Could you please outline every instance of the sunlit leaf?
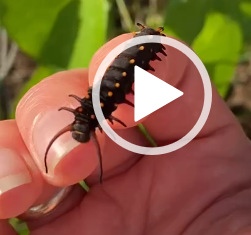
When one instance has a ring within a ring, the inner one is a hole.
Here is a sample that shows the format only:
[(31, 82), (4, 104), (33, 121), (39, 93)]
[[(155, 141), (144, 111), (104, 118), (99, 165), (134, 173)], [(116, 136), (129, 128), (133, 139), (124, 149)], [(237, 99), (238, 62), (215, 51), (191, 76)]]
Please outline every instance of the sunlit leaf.
[(64, 68), (67, 68), (71, 59), (72, 54), (76, 39), (78, 35), (79, 31), (79, 27), (81, 26), (81, 22), (79, 18), (79, 8), (81, 4), (81, 0), (72, 0), (59, 12), (49, 36), (42, 46), (42, 49), (38, 59), (39, 64), (48, 65), (52, 65)]
[(240, 6), (241, 12), (248, 17), (250, 17), (251, 19), (251, 1), (245, 1), (241, 3)]
[(17, 42), (20, 48), (35, 58), (38, 58), (41, 52), (42, 48), (44, 44), (48, 38), (59, 13), (71, 0), (31, 0), (0, 0), (0, 13), (1, 23), (7, 30), (10, 37)]
[(231, 1), (227, 0), (212, 0), (213, 4), (212, 5), (212, 10), (216, 12), (222, 13), (226, 15), (233, 20), (238, 23), (242, 31), (245, 44), (246, 43), (250, 43), (251, 41), (251, 21), (250, 8), (251, 0), (235, 0)]
[(0, 15), (2, 23), (7, 30), (11, 38), (16, 41), (22, 50), (30, 55), (40, 64), (65, 68), (87, 67), (92, 57), (96, 50), (105, 43), (108, 18), (108, 5), (107, 0), (97, 0), (93, 1), (87, 0), (46, 0), (42, 1), (38, 0), (0, 0)]
[(191, 44), (195, 38), (201, 30), (204, 24), (205, 16), (209, 9), (210, 11), (211, 0), (169, 0), (167, 5), (165, 17), (165, 21), (164, 25), (165, 25), (169, 35), (172, 31), (175, 35), (172, 36), (177, 36), (189, 44)]
[(107, 0), (97, 0), (93, 1), (87, 0), (81, 0), (81, 2), (78, 14), (79, 14), (80, 25), (79, 25), (77, 38), (76, 38), (68, 68), (87, 67), (94, 53), (105, 43), (107, 34), (108, 20), (108, 14), (109, 6)]
[(18, 45), (22, 50), (30, 55), (36, 60), (39, 65), (38, 69), (30, 80), (21, 91), (15, 104), (15, 107), (21, 97), (33, 86), (47, 76), (55, 72), (54, 68), (70, 69), (80, 67), (88, 67), (90, 61), (94, 53), (105, 43), (106, 39), (108, 19), (108, 0), (97, 0), (93, 1), (87, 0), (31, 0), (0, 0), (0, 12), (1, 22), (7, 30), (11, 38), (16, 41)]
[(233, 20), (222, 14), (218, 13), (212, 13), (208, 15), (206, 22), (202, 31), (198, 36), (194, 42), (192, 46), (195, 51), (202, 61), (206, 63), (210, 63), (219, 61), (223, 61), (233, 63), (237, 62), (238, 58), (239, 58), (242, 47), (242, 33), (240, 28), (238, 24)]
[(240, 57), (242, 46), (243, 48), (243, 41), (242, 32), (240, 28), (239, 24), (232, 19), (225, 15), (220, 13), (210, 13), (207, 17), (205, 24), (201, 32), (197, 37), (194, 42), (192, 46), (196, 53), (205, 64), (211, 64), (209, 72), (210, 76), (214, 82), (223, 97), (233, 77), (236, 66)]
[(219, 62), (217, 63), (209, 64), (205, 64), (209, 74), (215, 86), (216, 86), (219, 93), (222, 97), (225, 97), (231, 83), (233, 79), (236, 67), (235, 65), (222, 62), (223, 63)]

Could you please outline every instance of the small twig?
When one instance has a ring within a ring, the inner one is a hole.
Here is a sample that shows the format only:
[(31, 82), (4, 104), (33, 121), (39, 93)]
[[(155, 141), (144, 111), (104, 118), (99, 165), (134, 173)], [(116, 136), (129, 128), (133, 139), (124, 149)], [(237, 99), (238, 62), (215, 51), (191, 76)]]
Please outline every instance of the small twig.
[(132, 20), (125, 4), (124, 0), (116, 0), (117, 5), (122, 19), (123, 19), (123, 22), (125, 26), (125, 30), (129, 31), (129, 32), (133, 31), (134, 27), (134, 24)]
[(7, 35), (6, 30), (2, 29), (0, 29), (1, 44), (0, 51), (0, 79), (3, 79), (3, 77), (2, 73), (3, 69), (5, 66), (7, 54), (8, 44), (8, 39)]
[(158, 10), (158, 5), (156, 0), (149, 0), (149, 9), (150, 9), (152, 14), (156, 14)]
[(2, 80), (7, 76), (15, 61), (16, 56), (18, 51), (18, 47), (16, 43), (12, 42), (10, 49), (8, 53), (8, 37), (7, 33), (5, 29), (0, 29), (1, 44), (0, 47), (0, 80)]
[(7, 56), (5, 65), (2, 69), (2, 74), (3, 78), (8, 75), (8, 74), (10, 70), (14, 64), (16, 56), (18, 51), (18, 47), (16, 43), (12, 42), (10, 50)]
[(156, 147), (158, 146), (154, 139), (152, 137), (147, 131), (147, 130), (143, 124), (139, 124), (137, 125), (140, 130), (144, 135), (148, 141), (152, 144), (152, 146)]

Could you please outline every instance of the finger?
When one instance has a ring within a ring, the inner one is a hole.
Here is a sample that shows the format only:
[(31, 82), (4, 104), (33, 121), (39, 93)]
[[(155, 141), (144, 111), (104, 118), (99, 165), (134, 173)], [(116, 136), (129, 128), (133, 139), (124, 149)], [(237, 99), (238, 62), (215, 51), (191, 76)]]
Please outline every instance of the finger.
[[(31, 89), (23, 98), (18, 105), (16, 115), (17, 123), (21, 134), (31, 154), (45, 178), (48, 182), (54, 185), (61, 186), (72, 184), (84, 179), (92, 173), (98, 164), (97, 150), (91, 141), (83, 144), (80, 144), (73, 139), (69, 132), (57, 139), (49, 151), (48, 158), (49, 174), (45, 174), (44, 159), (45, 150), (53, 136), (61, 129), (73, 122), (74, 116), (70, 113), (56, 111), (63, 106), (75, 108), (80, 104), (73, 99), (68, 98), (68, 94), (74, 94), (80, 97), (84, 97), (88, 89), (87, 70), (73, 70), (75, 71), (62, 72), (54, 75), (43, 81)], [(116, 143), (113, 142), (106, 147), (111, 151), (106, 154), (104, 152), (104, 169), (107, 170), (114, 167), (114, 161), (116, 165), (131, 157), (131, 152), (122, 149), (120, 153), (119, 151), (113, 155), (112, 152)], [(103, 151), (106, 139), (105, 134), (101, 134), (97, 132), (99, 142)], [(133, 141), (145, 141), (137, 130), (131, 129), (125, 136), (133, 132), (137, 132)], [(115, 158), (121, 159), (117, 162)], [(122, 151), (126, 151), (124, 155)], [(100, 169), (97, 168), (96, 172)]]
[[(56, 133), (74, 121), (74, 117), (72, 113), (64, 111), (59, 112), (58, 109), (64, 106), (72, 108), (76, 108), (80, 104), (74, 99), (67, 96), (74, 94), (83, 97), (87, 94), (88, 84), (87, 75), (88, 71), (83, 69), (67, 72), (60, 72), (44, 80), (29, 90), (19, 103), (16, 112), (16, 118), (19, 130), (31, 154), (47, 181), (56, 185), (66, 185), (74, 183), (86, 177), (94, 170), (98, 163), (98, 158), (92, 157), (96, 151), (95, 147), (89, 142), (83, 146), (74, 140), (69, 132), (58, 138), (52, 146), (48, 154), (48, 174), (45, 173), (44, 159), (45, 155), (45, 151), (49, 143)], [(97, 136), (102, 147), (104, 143), (102, 135)], [(72, 170), (70, 176), (66, 175), (71, 168)]]
[[(176, 50), (176, 62), (172, 67), (172, 71), (184, 70), (180, 80), (176, 83), (175, 87), (183, 92), (184, 95), (148, 116), (148, 117), (143, 123), (156, 141), (160, 144), (165, 144), (176, 141), (186, 135), (194, 126), (197, 122), (201, 114), (204, 102), (204, 90), (201, 76), (192, 61), (188, 61), (186, 65), (179, 63), (185, 55), (182, 53)], [(212, 103), (210, 112), (207, 121), (202, 129), (196, 137), (199, 138), (207, 136), (223, 128), (231, 126), (238, 128), (237, 122), (231, 112), (218, 93), (212, 84)], [(172, 85), (168, 77), (168, 71), (164, 70), (158, 70), (156, 76), (162, 79)], [(168, 61), (165, 61), (164, 67), (168, 67)], [(166, 52), (171, 56), (173, 54)]]
[[(182, 91), (184, 95), (176, 100), (147, 116), (144, 120), (140, 120), (147, 128), (149, 132), (158, 143), (164, 143), (176, 141), (182, 137), (190, 131), (196, 123), (201, 113), (204, 101), (204, 90), (200, 74), (191, 60), (183, 53), (171, 47), (165, 46), (166, 50), (167, 56), (157, 55), (163, 60), (150, 62), (150, 64), (155, 70), (155, 72), (149, 72), (166, 82)], [(234, 124), (235, 125), (236, 121), (230, 111), (220, 97), (214, 87), (212, 87), (213, 92), (212, 105), (211, 111), (207, 122), (198, 137), (207, 135), (222, 127)], [(126, 34), (117, 37), (105, 44), (95, 55), (90, 66), (89, 81), (92, 83), (97, 70), (103, 59), (111, 50), (121, 43), (133, 37), (132, 34)], [(129, 126), (135, 126), (136, 124), (133, 120), (133, 109), (124, 105), (120, 105), (118, 111), (115, 111), (117, 117), (123, 121)]]
[(0, 128), (1, 129), (0, 136), (0, 219), (14, 217), (22, 213), (30, 207), (37, 199), (42, 189), (42, 179), (40, 173), (27, 150), (18, 131), (16, 124), (14, 120), (10, 120), (8, 121), (0, 121)]
[(52, 198), (60, 189), (49, 185), (44, 182), (40, 172), (29, 153), (20, 135), (15, 120), (10, 120), (8, 121), (0, 121), (0, 127), (1, 131), (0, 136), (0, 219), (9, 218), (19, 216), (22, 214), (32, 206), (43, 204)]
[[(104, 179), (106, 180), (118, 175), (123, 174), (141, 158), (141, 155), (135, 153), (123, 148), (115, 142), (106, 136), (105, 139), (106, 139), (105, 144), (103, 151), (103, 166), (105, 174), (104, 175)], [(131, 128), (124, 130), (114, 130), (119, 136), (127, 141), (136, 145), (149, 147), (149, 143), (136, 126), (135, 128)], [(92, 185), (98, 182), (98, 178), (99, 172), (97, 168), (93, 173), (87, 180), (88, 185)]]
[(17, 235), (17, 234), (13, 228), (9, 225), (7, 221), (0, 220), (0, 234), (7, 235)]

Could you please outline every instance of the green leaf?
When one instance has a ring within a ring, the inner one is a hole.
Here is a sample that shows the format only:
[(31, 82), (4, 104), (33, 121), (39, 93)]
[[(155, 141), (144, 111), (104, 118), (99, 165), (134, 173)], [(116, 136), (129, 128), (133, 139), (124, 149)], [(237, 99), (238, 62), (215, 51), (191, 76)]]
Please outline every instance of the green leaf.
[(245, 15), (246, 17), (250, 17), (251, 19), (251, 1), (243, 1), (242, 3), (241, 1), (240, 8), (240, 9), (244, 16)]
[(210, 76), (216, 85), (220, 92), (222, 96), (224, 96), (232, 79), (235, 69), (235, 67), (240, 57), (243, 44), (243, 37), (241, 29), (238, 23), (226, 15), (219, 13), (209, 13), (207, 17), (205, 24), (201, 32), (197, 37), (194, 42), (192, 46), (196, 53), (205, 64), (211, 64), (209, 72)]
[(36, 0), (0, 0), (0, 11), (1, 23), (7, 30), (10, 37), (16, 41), (21, 49), (26, 52), (34, 58), (38, 58), (41, 52), (43, 46), (46, 41), (47, 40), (52, 29), (55, 21), (59, 13), (71, 0), (42, 0), (44, 1)]
[(81, 4), (81, 0), (72, 0), (59, 12), (52, 28), (50, 34), (47, 39), (42, 46), (42, 49), (39, 55), (38, 60), (39, 64), (48, 65), (46, 66), (51, 66), (51, 65), (63, 68), (67, 68), (71, 59), (72, 53), (76, 39), (79, 33), (79, 27), (81, 26), (81, 22), (79, 18), (79, 9)]
[(250, 44), (251, 42), (251, 0), (242, 0), (239, 6), (240, 11), (242, 16), (240, 22), (244, 35), (244, 38), (245, 42)]
[(246, 43), (250, 43), (251, 41), (251, 26), (250, 28), (251, 22), (251, 14), (250, 16), (251, 11), (250, 6), (251, 8), (251, 0), (235, 0), (231, 1), (227, 0), (214, 0), (212, 6), (212, 10), (216, 12), (222, 13), (226, 15), (230, 18), (237, 22), (240, 26), (241, 29), (243, 33), (244, 42)]
[(36, 70), (33, 75), (30, 79), (24, 86), (18, 96), (15, 103), (14, 104), (12, 110), (11, 118), (15, 119), (15, 112), (17, 105), (19, 101), (29, 89), (35, 85), (43, 79), (57, 72), (61, 71), (61, 69), (55, 67), (51, 67), (39, 66)]
[(20, 0), (0, 0), (1, 14), (2, 23), (6, 28), (9, 34), (18, 44), (21, 49), (32, 56), (36, 60), (40, 66), (33, 76), (20, 93), (14, 106), (15, 108), (19, 100), (29, 89), (40, 81), (45, 77), (55, 72), (55, 68), (70, 69), (80, 67), (88, 67), (90, 61), (94, 53), (105, 43), (107, 30), (108, 18), (108, 11), (109, 9), (107, 0), (97, 0), (93, 1), (87, 0)]
[(219, 93), (222, 97), (225, 97), (227, 93), (235, 72), (235, 66), (229, 64), (218, 62), (220, 63), (206, 64), (205, 65), (212, 80), (215, 85), (216, 86)]
[(209, 63), (221, 61), (232, 63), (236, 63), (240, 55), (242, 47), (242, 32), (238, 23), (224, 15), (219, 13), (209, 13), (203, 29), (194, 42), (192, 46), (195, 51), (202, 61), (206, 63)]
[(71, 57), (68, 68), (88, 67), (90, 61), (95, 52), (105, 43), (107, 34), (109, 6), (107, 0), (97, 0), (93, 1), (87, 0), (81, 0), (81, 2), (78, 14), (79, 14), (79, 19), (81, 23), (78, 30), (78, 34), (76, 39)]
[(214, 83), (216, 86), (218, 90), (218, 91), (222, 97), (226, 97), (225, 96), (229, 88), (230, 83), (233, 79), (234, 74), (235, 70), (235, 66), (227, 64), (223, 64), (219, 63), (215, 66), (215, 70), (213, 75), (212, 73)]
[(205, 16), (210, 8), (211, 0), (169, 0), (166, 10), (165, 21), (164, 26), (165, 24), (165, 31), (167, 34), (175, 36), (183, 40), (189, 44), (191, 44), (195, 38), (201, 30), (204, 24)]
[(97, 0), (93, 1), (87, 0), (31, 0), (0, 0), (0, 11), (2, 23), (7, 30), (11, 38), (15, 40), (21, 49), (30, 55), (40, 64), (65, 68), (87, 67), (93, 55), (98, 48), (103, 45), (106, 39), (106, 34), (108, 18), (108, 5), (107, 0)]

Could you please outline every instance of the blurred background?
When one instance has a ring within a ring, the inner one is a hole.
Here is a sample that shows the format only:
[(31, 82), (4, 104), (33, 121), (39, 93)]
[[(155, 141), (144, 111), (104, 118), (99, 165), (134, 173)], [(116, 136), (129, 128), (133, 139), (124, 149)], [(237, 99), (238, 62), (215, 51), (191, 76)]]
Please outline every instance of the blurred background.
[[(93, 54), (106, 42), (119, 34), (138, 30), (134, 22), (140, 22), (150, 27), (164, 26), (166, 34), (171, 35), (186, 42), (197, 54), (205, 64), (212, 80), (221, 95), (239, 120), (247, 134), (251, 139), (251, 0), (0, 0), (0, 119), (7, 119), (14, 118), (16, 105), (22, 96), (33, 86), (46, 77), (58, 71), (81, 67), (88, 67)], [(28, 230), (23, 230), (23, 235)]]

